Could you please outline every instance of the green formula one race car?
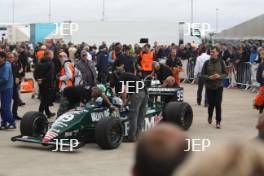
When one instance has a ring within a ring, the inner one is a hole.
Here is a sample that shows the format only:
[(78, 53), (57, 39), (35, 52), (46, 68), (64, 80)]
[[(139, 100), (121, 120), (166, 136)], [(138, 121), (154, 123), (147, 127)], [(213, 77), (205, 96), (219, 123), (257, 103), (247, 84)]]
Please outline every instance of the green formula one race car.
[[(107, 88), (105, 93), (115, 107), (118, 107), (118, 111), (112, 111), (111, 108), (99, 106), (95, 103), (88, 103), (83, 107), (76, 107), (59, 116), (53, 123), (49, 124), (47, 119), (44, 114), (37, 112), (29, 112), (24, 115), (20, 125), (20, 129), (21, 135), (10, 138), (13, 141), (20, 141), (41, 144), (47, 146), (52, 145), (50, 146), (59, 145), (66, 146), (71, 144), (69, 142), (71, 138), (78, 142), (78, 145), (73, 145), (77, 148), (88, 142), (95, 142), (103, 149), (114, 149), (119, 147), (123, 140), (128, 134), (129, 122), (127, 117), (129, 110), (128, 108), (123, 106), (123, 102), (120, 98), (113, 96), (111, 88)], [(157, 86), (152, 86), (147, 89), (147, 91), (150, 97), (154, 97), (150, 105), (148, 105), (145, 117), (145, 125), (144, 130), (155, 127), (155, 126), (162, 121), (171, 122), (187, 131), (190, 127), (193, 119), (193, 112), (191, 106), (187, 103), (183, 102), (183, 88), (178, 87), (174, 88), (165, 88)], [(165, 104), (164, 99), (169, 96), (175, 96), (175, 101), (171, 102)]]

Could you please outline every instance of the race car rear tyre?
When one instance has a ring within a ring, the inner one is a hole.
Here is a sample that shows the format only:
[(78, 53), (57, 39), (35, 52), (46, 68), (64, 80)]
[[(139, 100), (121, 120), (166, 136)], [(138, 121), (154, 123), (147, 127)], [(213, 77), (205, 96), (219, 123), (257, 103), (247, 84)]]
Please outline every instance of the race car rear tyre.
[(193, 112), (191, 106), (187, 103), (183, 102), (169, 102), (165, 107), (163, 114), (165, 121), (174, 123), (185, 130), (187, 130), (191, 127), (193, 119)]
[(48, 121), (44, 114), (37, 112), (27, 112), (23, 117), (20, 124), (20, 129), (21, 135), (26, 136), (39, 137), (43, 137), (46, 133), (48, 129)]
[(96, 126), (95, 132), (96, 142), (102, 149), (114, 149), (118, 148), (121, 143), (123, 139), (123, 130), (122, 125), (119, 119), (109, 117), (105, 117), (105, 118), (100, 119)]

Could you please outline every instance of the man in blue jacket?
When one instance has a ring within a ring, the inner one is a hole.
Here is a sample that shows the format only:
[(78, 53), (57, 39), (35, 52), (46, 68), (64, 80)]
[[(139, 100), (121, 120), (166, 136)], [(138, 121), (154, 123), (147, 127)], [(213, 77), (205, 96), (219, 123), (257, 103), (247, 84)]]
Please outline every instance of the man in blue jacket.
[(108, 59), (109, 56), (107, 51), (107, 47), (104, 45), (103, 45), (99, 47), (99, 51), (100, 50), (97, 57), (97, 65), (99, 80), (100, 83), (105, 84), (107, 83), (109, 69), (108, 71), (109, 62)]
[(11, 111), (11, 107), (13, 90), (13, 82), (12, 67), (10, 62), (6, 61), (6, 53), (4, 52), (0, 52), (0, 87), (1, 107), (1, 116), (2, 118), (1, 127), (0, 129), (15, 129), (16, 127), (15, 120), (14, 122), (13, 116)]

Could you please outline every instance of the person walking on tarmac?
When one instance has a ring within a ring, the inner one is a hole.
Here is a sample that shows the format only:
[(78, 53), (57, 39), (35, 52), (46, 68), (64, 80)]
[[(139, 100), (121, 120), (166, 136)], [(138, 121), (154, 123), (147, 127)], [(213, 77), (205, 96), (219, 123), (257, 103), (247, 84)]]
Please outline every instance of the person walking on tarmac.
[(51, 101), (51, 97), (54, 81), (53, 83), (54, 77), (54, 65), (52, 61), (51, 60), (53, 56), (53, 52), (49, 50), (47, 51), (45, 51), (44, 57), (36, 66), (34, 73), (34, 77), (37, 82), (38, 82), (39, 88), (40, 104), (39, 108), (39, 112), (42, 113), (45, 111), (46, 116), (49, 118), (55, 116), (56, 114), (51, 112), (49, 108), (49, 106)]
[(65, 87), (72, 87), (74, 84), (74, 74), (75, 70), (74, 66), (69, 58), (68, 58), (66, 53), (65, 52), (61, 52), (59, 55), (59, 56), (62, 66), (58, 79), (59, 81), (59, 87), (60, 91), (63, 91)]
[(143, 79), (144, 78), (150, 74), (151, 74), (152, 70), (152, 62), (155, 61), (155, 55), (153, 51), (150, 51), (150, 46), (149, 44), (145, 44), (143, 48), (143, 50), (144, 51), (140, 52), (139, 57), (139, 63), (140, 67), (139, 70), (141, 71), (142, 75)]
[[(201, 74), (203, 66), (206, 61), (210, 59), (210, 57), (207, 53), (207, 49), (206, 46), (202, 46), (201, 49), (201, 55), (197, 57), (197, 58), (194, 70), (194, 76), (198, 81), (197, 99), (197, 103), (200, 107), (202, 99), (202, 95), (204, 84), (204, 80)], [(207, 97), (205, 92), (204, 105), (206, 107), (208, 106), (208, 102)]]
[(221, 124), (220, 124), (222, 119), (221, 114), (221, 109), (223, 90), (223, 81), (226, 76), (225, 67), (224, 61), (220, 59), (219, 55), (220, 53), (220, 49), (216, 47), (212, 47), (210, 55), (211, 55), (210, 59), (205, 62), (202, 71), (202, 76), (205, 81), (206, 92), (208, 100), (208, 123), (211, 124), (213, 115), (214, 108), (216, 108), (216, 128), (219, 129), (221, 128)]
[(141, 81), (140, 78), (131, 73), (126, 72), (122, 73), (119, 80), (122, 84), (123, 91), (121, 94), (121, 96), (126, 105), (129, 100), (129, 109), (128, 118), (130, 126), (129, 128), (127, 141), (124, 142), (135, 142), (138, 136), (142, 130), (144, 126), (144, 119), (146, 112), (146, 105), (148, 100), (147, 95), (145, 88), (138, 90), (138, 94), (136, 89), (137, 81)]

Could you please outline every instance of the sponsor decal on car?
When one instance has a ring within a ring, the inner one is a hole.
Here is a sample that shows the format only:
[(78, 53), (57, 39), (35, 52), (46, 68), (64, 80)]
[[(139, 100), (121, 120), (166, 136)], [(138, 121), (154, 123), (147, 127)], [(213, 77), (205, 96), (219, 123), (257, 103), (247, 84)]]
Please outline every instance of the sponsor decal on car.
[(177, 88), (148, 88), (148, 91), (155, 92), (175, 92), (180, 90)]
[(109, 116), (109, 112), (107, 111), (103, 111), (101, 112), (95, 112), (91, 113), (91, 117), (93, 122), (98, 122), (101, 118), (108, 117)]
[[(163, 119), (162, 114), (161, 112), (160, 114), (158, 114), (154, 116), (145, 118), (145, 125), (143, 131), (145, 131), (156, 126), (156, 125)], [(124, 134), (125, 132), (124, 136), (128, 136), (129, 124), (129, 122), (128, 121), (124, 123)]]

